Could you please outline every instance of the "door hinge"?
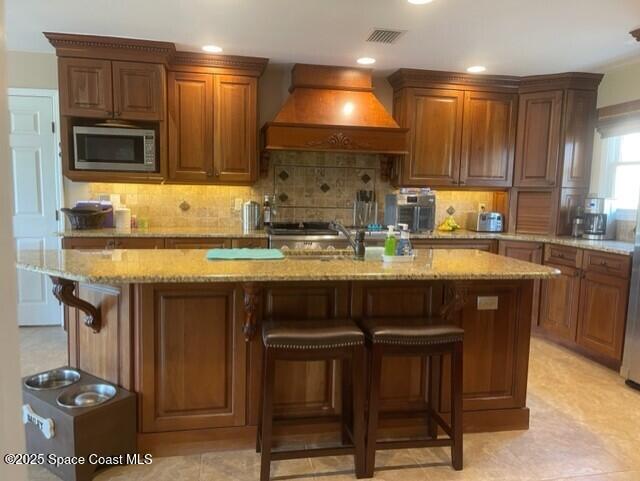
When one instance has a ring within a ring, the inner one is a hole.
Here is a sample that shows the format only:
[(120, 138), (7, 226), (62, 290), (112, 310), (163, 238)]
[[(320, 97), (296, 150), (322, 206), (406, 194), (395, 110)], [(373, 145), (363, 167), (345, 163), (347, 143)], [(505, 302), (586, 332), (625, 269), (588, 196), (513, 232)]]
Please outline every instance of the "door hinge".
[(54, 133), (55, 135), (56, 129), (55, 121), (52, 121), (51, 124), (52, 133)]

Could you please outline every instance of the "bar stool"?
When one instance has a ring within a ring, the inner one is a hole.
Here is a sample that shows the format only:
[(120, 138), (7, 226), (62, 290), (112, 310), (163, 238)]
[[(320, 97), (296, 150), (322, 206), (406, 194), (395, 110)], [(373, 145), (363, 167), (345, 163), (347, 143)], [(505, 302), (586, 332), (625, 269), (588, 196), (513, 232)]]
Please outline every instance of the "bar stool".
[[(260, 481), (268, 481), (270, 476), (270, 461), (311, 457), (345, 455), (354, 454), (355, 474), (359, 478), (364, 477), (365, 465), (365, 422), (364, 418), (365, 378), (364, 367), (366, 356), (364, 335), (354, 322), (347, 320), (297, 321), (281, 321), (273, 320), (264, 322), (262, 333), (264, 349), (263, 391), (261, 417), (258, 427), (256, 450), (261, 453), (261, 468)], [(273, 451), (273, 430), (274, 420), (273, 413), (275, 366), (276, 360), (299, 361), (332, 360), (341, 360), (343, 380), (342, 427), (342, 445), (334, 448), (322, 448), (279, 451)]]
[[(462, 421), (462, 380), (463, 344), (464, 330), (456, 326), (440, 324), (433, 325), (433, 321), (421, 319), (369, 319), (362, 321), (361, 326), (366, 336), (370, 357), (369, 407), (367, 433), (366, 478), (374, 475), (376, 450), (424, 447), (450, 446), (453, 468), (460, 471), (463, 466)], [(425, 413), (428, 420), (428, 432), (426, 438), (414, 440), (403, 440), (377, 441), (377, 433), (379, 418), (379, 402), (382, 360), (384, 356), (417, 356), (430, 358), (430, 367), (428, 393), (429, 404)], [(439, 393), (441, 359), (444, 354), (451, 354), (451, 422), (447, 423), (437, 412), (437, 400)], [(438, 439), (438, 425), (449, 437)]]

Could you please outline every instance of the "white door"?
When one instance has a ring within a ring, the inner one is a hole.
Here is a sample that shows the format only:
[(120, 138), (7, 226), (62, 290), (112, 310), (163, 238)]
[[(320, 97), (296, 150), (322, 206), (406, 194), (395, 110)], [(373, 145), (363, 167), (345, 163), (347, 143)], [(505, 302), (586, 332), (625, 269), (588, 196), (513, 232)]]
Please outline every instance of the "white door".
[[(10, 91), (9, 100), (9, 134), (14, 186), (14, 209), (13, 226), (17, 249), (34, 249), (42, 251), (59, 247), (57, 212), (60, 200), (60, 187), (58, 161), (58, 150), (54, 124), (55, 96), (14, 95)], [(45, 275), (18, 270), (18, 322), (20, 326), (33, 325), (60, 325), (62, 321), (62, 310), (52, 293), (52, 284), (49, 278)]]

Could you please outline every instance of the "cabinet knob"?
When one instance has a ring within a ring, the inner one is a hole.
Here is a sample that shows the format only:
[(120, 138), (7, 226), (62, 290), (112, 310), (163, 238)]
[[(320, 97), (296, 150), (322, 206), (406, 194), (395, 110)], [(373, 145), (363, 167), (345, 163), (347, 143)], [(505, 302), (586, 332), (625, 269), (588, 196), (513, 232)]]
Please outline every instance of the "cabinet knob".
[(207, 177), (212, 177), (214, 175), (213, 171), (210, 170), (206, 172)]
[(217, 177), (219, 177), (220, 174), (218, 170), (219, 169), (215, 169), (214, 171), (214, 175)]
[(461, 185), (465, 185), (467, 183), (464, 181), (459, 181), (460, 186)]

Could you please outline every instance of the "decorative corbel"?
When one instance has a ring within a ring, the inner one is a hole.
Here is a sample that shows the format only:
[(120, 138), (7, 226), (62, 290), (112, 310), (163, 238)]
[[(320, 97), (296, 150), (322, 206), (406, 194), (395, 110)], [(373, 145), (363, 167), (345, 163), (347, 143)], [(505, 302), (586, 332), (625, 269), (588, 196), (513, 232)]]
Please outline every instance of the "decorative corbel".
[(53, 283), (53, 294), (60, 303), (72, 308), (77, 309), (84, 313), (85, 317), (84, 324), (92, 329), (94, 333), (98, 333), (101, 328), (101, 311), (91, 304), (75, 296), (74, 292), (76, 284), (72, 281), (58, 277), (50, 276)]
[(467, 290), (463, 288), (456, 282), (450, 282), (445, 285), (445, 302), (440, 310), (440, 316), (447, 321), (452, 322), (459, 311), (461, 311), (467, 300)]
[(244, 296), (245, 318), (243, 329), (246, 342), (250, 342), (256, 333), (258, 316), (260, 301), (261, 289), (259, 285), (252, 283), (243, 284)]

